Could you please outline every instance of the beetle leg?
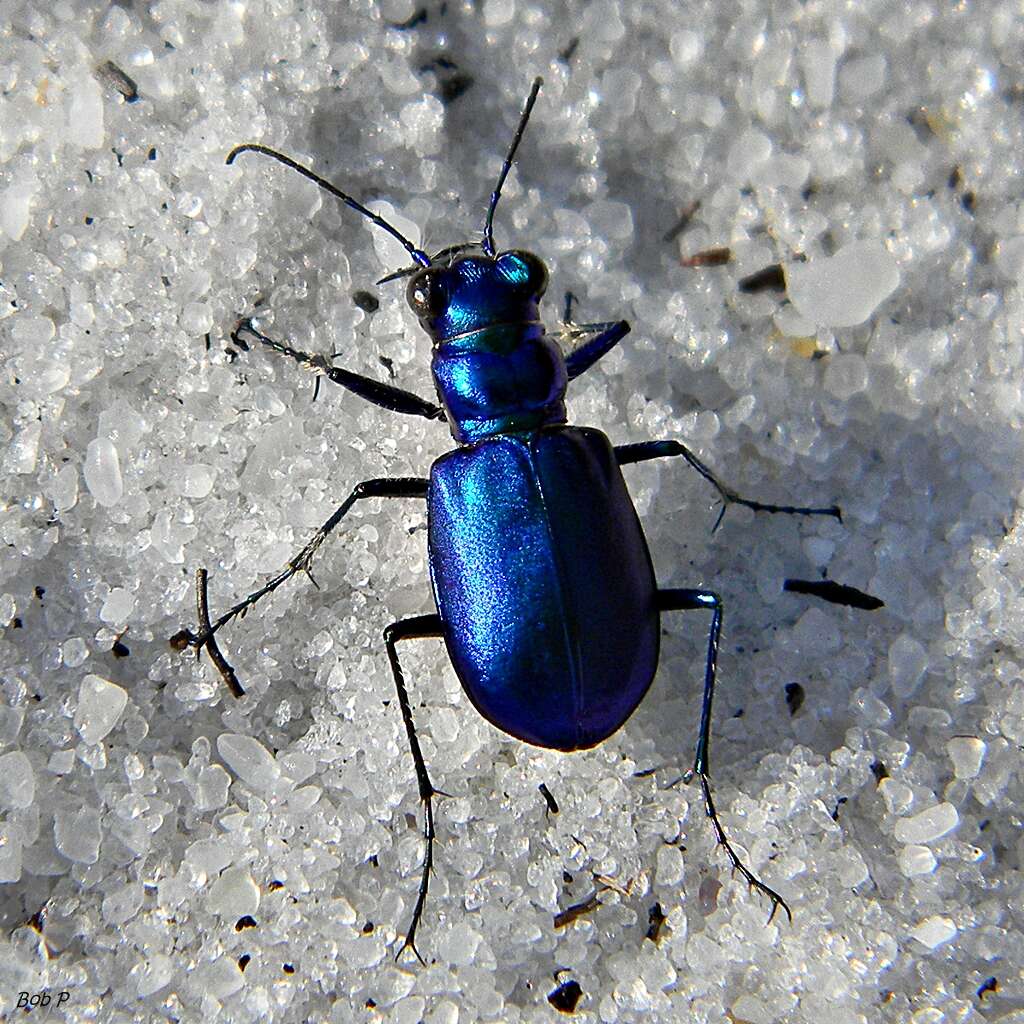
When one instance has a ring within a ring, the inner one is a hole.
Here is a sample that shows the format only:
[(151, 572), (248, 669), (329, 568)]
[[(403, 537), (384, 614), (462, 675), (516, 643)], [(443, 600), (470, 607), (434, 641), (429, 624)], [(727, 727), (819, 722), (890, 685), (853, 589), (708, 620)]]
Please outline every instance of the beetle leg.
[(742, 497), (720, 482), (706, 465), (683, 444), (675, 440), (669, 439), (616, 446), (614, 450), (619, 466), (667, 457), (680, 456), (703, 477), (715, 487), (723, 501), (723, 508), (713, 529), (717, 529), (728, 505), (736, 503), (756, 511), (802, 515), (830, 515), (842, 521), (841, 511), (838, 506), (816, 507), (804, 507), (768, 504)]
[[(199, 651), (205, 648), (209, 650), (229, 686), (236, 695), (237, 680), (232, 680), (219, 663), (227, 664), (222, 656), (218, 659), (213, 653), (212, 641), (216, 632), (235, 617), (244, 616), (251, 607), (299, 572), (308, 572), (314, 555), (327, 537), (358, 500), (373, 497), (407, 497), (426, 498), (428, 481), (421, 478), (378, 478), (361, 482), (291, 561), (265, 584), (221, 615), (211, 625), (208, 615), (200, 623), (200, 631), (196, 634), (184, 629), (170, 639), (172, 644), (181, 649), (192, 647)], [(202, 595), (201, 608), (205, 607), (205, 594)], [(201, 609), (200, 618), (204, 617)]]
[(630, 332), (630, 324), (625, 321), (585, 324), (574, 324), (568, 321), (565, 326), (568, 337), (573, 339), (587, 335), (596, 335), (575, 350), (566, 357), (566, 367), (569, 380), (573, 380), (591, 367)]
[(332, 365), (325, 356), (296, 349), (288, 344), (271, 339), (254, 328), (251, 321), (247, 318), (240, 321), (231, 335), (231, 339), (244, 350), (249, 347), (242, 336), (243, 332), (271, 349), (291, 358), (315, 372), (318, 376), (324, 376), (369, 402), (393, 412), (438, 420), (445, 419), (445, 412), (441, 407), (405, 390)]
[(772, 902), (771, 919), (780, 905), (791, 922), (792, 914), (786, 901), (776, 892), (758, 879), (742, 862), (729, 841), (720, 822), (711, 794), (709, 772), (709, 752), (712, 706), (722, 619), (722, 602), (720, 597), (712, 591), (689, 589), (661, 589), (656, 593), (659, 610), (689, 610), (710, 609), (713, 614), (709, 635), (700, 726), (693, 768), (688, 777), (696, 776), (700, 781), (706, 812), (712, 823), (718, 844), (724, 848), (735, 870), (739, 871), (750, 886), (766, 895)]
[(566, 291), (562, 325), (562, 335), (568, 341), (575, 341), (582, 337), (593, 336), (585, 343), (566, 357), (567, 379), (572, 380), (581, 375), (617, 344), (630, 330), (630, 324), (625, 321), (578, 324), (572, 320), (572, 306), (576, 296), (570, 291)]
[(432, 805), (432, 799), (436, 792), (430, 780), (416, 733), (403, 673), (399, 662), (396, 645), (400, 640), (442, 637), (442, 623), (439, 615), (431, 614), (411, 618), (392, 623), (384, 630), (384, 637), (397, 691), (399, 703), (415, 767), (420, 799), (424, 805), (424, 829), (425, 855), (417, 899), (408, 931), (404, 941), (396, 956), (396, 960), (409, 947), (422, 964), (426, 965), (415, 944), (415, 936), (424, 908), (433, 860), (433, 844), (435, 835)]

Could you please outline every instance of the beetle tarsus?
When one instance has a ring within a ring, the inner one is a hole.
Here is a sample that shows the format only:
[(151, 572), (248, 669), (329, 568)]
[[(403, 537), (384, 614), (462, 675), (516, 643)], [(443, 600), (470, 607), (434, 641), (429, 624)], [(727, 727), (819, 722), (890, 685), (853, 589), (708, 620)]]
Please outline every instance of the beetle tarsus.
[(751, 889), (756, 890), (768, 897), (772, 904), (772, 910), (767, 923), (771, 922), (780, 905), (787, 915), (788, 920), (792, 923), (792, 912), (784, 898), (754, 875), (739, 858), (722, 828), (711, 794), (709, 778), (706, 773), (694, 770), (690, 775), (690, 779), (695, 775), (699, 778), (704, 799), (706, 813), (712, 822), (718, 844), (724, 848), (734, 870), (739, 871)]
[(426, 962), (415, 945), (415, 936), (424, 910), (429, 884), (429, 877), (433, 869), (433, 846), (435, 835), (431, 796), (423, 797), (424, 811), (424, 829), (425, 855), (417, 898), (408, 932), (396, 956), (396, 961), (406, 949), (410, 948), (422, 965), (426, 967)]

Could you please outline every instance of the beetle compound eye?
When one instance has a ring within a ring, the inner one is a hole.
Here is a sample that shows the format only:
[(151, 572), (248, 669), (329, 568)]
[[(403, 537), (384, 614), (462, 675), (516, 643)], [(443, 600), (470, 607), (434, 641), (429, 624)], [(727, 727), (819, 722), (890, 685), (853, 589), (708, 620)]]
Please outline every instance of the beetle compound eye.
[(538, 298), (542, 296), (547, 288), (548, 274), (545, 264), (532, 253), (525, 251), (511, 251), (501, 255), (498, 261), (501, 271), (508, 281), (520, 288), (526, 293)]
[(427, 319), (435, 317), (444, 312), (447, 304), (447, 296), (438, 274), (424, 271), (412, 278), (407, 289), (407, 302), (415, 314), (421, 319)]

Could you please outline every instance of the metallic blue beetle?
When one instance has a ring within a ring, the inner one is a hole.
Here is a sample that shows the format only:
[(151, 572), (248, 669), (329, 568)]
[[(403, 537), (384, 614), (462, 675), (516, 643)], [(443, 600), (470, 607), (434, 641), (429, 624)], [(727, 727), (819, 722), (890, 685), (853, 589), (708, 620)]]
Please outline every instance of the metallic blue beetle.
[(619, 730), (646, 694), (658, 665), (661, 612), (703, 608), (712, 611), (701, 718), (694, 767), (718, 841), (746, 880), (789, 914), (785, 901), (744, 867), (721, 829), (707, 780), (710, 719), (723, 604), (711, 590), (659, 589), (643, 532), (625, 486), (621, 465), (679, 455), (716, 487), (725, 505), (736, 502), (761, 511), (838, 515), (838, 509), (767, 505), (740, 497), (722, 485), (688, 449), (674, 439), (613, 447), (600, 430), (566, 426), (565, 396), (568, 382), (583, 373), (629, 332), (626, 321), (571, 326), (573, 337), (589, 339), (567, 357), (544, 331), (538, 306), (547, 286), (546, 266), (529, 251), (495, 251), (492, 227), (494, 211), (542, 82), (535, 80), (487, 211), (482, 241), (451, 247), (431, 257), (347, 194), (275, 150), (251, 143), (234, 149), (227, 162), (246, 150), (262, 153), (296, 170), (400, 240), (416, 265), (383, 280), (408, 276), (407, 301), (433, 340), (432, 374), (441, 405), (332, 365), (325, 358), (268, 338), (244, 320), (231, 337), (244, 348), (251, 337), (387, 410), (446, 420), (459, 447), (436, 460), (428, 478), (386, 478), (361, 482), (283, 572), (211, 623), (205, 605), (205, 573), (200, 570), (200, 633), (183, 632), (178, 639), (198, 649), (205, 647), (237, 696), (244, 691), (214, 641), (216, 631), (310, 564), (318, 547), (357, 500), (370, 497), (417, 497), (427, 501), (429, 562), (437, 613), (394, 622), (383, 633), (425, 809), (425, 857), (417, 901), (402, 949), (412, 948), (425, 903), (433, 855), (433, 788), (420, 750), (396, 645), (406, 639), (442, 636), (462, 686), (475, 708), (499, 729), (526, 742), (567, 752), (592, 747)]

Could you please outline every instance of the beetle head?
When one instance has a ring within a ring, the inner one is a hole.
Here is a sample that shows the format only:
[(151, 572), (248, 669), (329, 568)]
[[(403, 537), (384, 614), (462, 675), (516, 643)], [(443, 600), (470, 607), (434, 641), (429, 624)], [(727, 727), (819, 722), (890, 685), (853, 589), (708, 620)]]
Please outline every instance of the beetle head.
[(436, 344), (491, 327), (539, 322), (539, 301), (547, 288), (548, 274), (544, 263), (532, 253), (521, 250), (511, 250), (492, 257), (485, 255), (460, 255), (444, 265), (435, 257), (431, 266), (416, 272), (407, 285), (407, 302)]

